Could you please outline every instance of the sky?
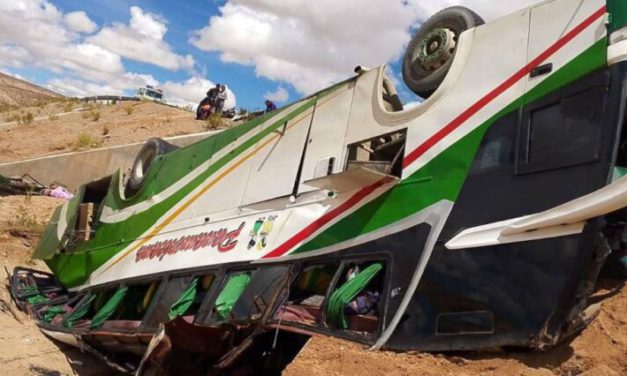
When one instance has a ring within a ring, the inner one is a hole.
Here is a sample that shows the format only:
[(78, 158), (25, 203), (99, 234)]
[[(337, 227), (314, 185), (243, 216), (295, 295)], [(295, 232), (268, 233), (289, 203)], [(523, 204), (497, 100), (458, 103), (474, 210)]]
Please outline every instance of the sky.
[(0, 71), (22, 78), (68, 96), (111, 95), (134, 95), (137, 89), (146, 85), (154, 85), (163, 89), (168, 102), (181, 105), (195, 104), (203, 98), (206, 91), (217, 83), (226, 84), (229, 96), (225, 107), (262, 108), (264, 99), (271, 99), (280, 106), (350, 77), (356, 65), (372, 67), (387, 63), (404, 103), (418, 100), (402, 83), (401, 71), (404, 49), (421, 23), (439, 10), (452, 5), (465, 5), (488, 21), (533, 4), (539, 0), (243, 0), (190, 0), (182, 1), (152, 0), (0, 0)]

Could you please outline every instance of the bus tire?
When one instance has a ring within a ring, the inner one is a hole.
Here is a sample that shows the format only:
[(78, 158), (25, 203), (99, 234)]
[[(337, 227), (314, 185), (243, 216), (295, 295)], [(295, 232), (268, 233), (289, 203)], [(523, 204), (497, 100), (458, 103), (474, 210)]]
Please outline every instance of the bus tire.
[(147, 140), (138, 153), (133, 163), (125, 189), (125, 195), (128, 197), (135, 195), (139, 191), (143, 184), (145, 176), (153, 162), (159, 157), (177, 149), (178, 147), (160, 138), (152, 138)]
[(413, 92), (426, 99), (439, 87), (451, 67), (459, 38), (462, 32), (485, 23), (483, 19), (470, 9), (459, 6), (453, 6), (438, 12), (422, 24), (410, 42), (404, 55), (402, 72), (404, 81)]

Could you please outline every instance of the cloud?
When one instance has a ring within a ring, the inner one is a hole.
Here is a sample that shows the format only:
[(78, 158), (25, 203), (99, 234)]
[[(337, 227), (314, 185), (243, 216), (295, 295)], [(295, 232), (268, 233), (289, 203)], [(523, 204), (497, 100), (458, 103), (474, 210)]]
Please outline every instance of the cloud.
[(97, 29), (97, 25), (90, 19), (84, 11), (76, 11), (65, 14), (64, 19), (65, 24), (72, 30), (76, 32), (88, 33), (92, 33)]
[(86, 38), (88, 42), (102, 47), (121, 56), (133, 60), (153, 64), (171, 70), (186, 69), (191, 70), (196, 62), (191, 55), (177, 55), (163, 39), (167, 31), (166, 22), (160, 16), (146, 12), (136, 6), (132, 6), (129, 11), (131, 16), (129, 25), (118, 23), (102, 28), (96, 35)]
[(264, 94), (264, 98), (274, 102), (280, 103), (284, 103), (285, 102), (289, 99), (289, 95), (288, 91), (284, 88), (282, 87), (278, 87), (276, 91), (272, 92), (267, 92)]
[(202, 50), (219, 52), (222, 61), (254, 67), (256, 74), (276, 81), (289, 83), (303, 95), (325, 87), (352, 74), (355, 65), (376, 66), (400, 58), (410, 38), (410, 30), (439, 10), (455, 4), (466, 5), (484, 14), (484, 18), (491, 19), (538, 1), (536, 0), (515, 0), (496, 3), (486, 0), (370, 0), (366, 6), (362, 0), (317, 0), (228, 0), (219, 10), (220, 14), (210, 18), (206, 26), (192, 32), (190, 43)]
[[(98, 27), (83, 10), (64, 14), (47, 0), (15, 0), (0, 2), (0, 69), (5, 71), (12, 67), (39, 68), (53, 73), (54, 77), (45, 84), (48, 88), (69, 96), (113, 95), (132, 94), (139, 88), (148, 85), (159, 86), (159, 81), (149, 74), (126, 71), (122, 58), (143, 61), (171, 69), (190, 69), (194, 64), (194, 60), (190, 55), (183, 56), (176, 54), (163, 39), (167, 31), (166, 21), (157, 15), (145, 12), (140, 7), (131, 7), (129, 24), (115, 24), (108, 26), (91, 36), (83, 35), (96, 32)], [(192, 78), (183, 82), (166, 82), (168, 89), (172, 88), (171, 98), (175, 103), (189, 104), (198, 102), (213, 82), (199, 78)], [(231, 93), (231, 103), (235, 104), (235, 95)]]
[[(179, 105), (189, 105), (196, 106), (201, 99), (205, 97), (207, 91), (211, 88), (215, 86), (216, 83), (200, 77), (194, 76), (182, 82), (176, 82), (168, 81), (159, 86), (164, 90), (165, 97), (168, 103)], [(226, 85), (227, 97), (224, 108), (227, 109), (234, 108), (237, 104), (235, 95)]]

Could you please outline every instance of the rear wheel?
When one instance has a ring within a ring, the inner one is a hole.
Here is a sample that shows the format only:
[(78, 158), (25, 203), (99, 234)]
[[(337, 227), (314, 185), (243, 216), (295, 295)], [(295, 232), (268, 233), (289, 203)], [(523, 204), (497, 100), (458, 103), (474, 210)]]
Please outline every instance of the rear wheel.
[(153, 162), (160, 156), (168, 153), (174, 150), (178, 149), (178, 147), (160, 138), (151, 138), (143, 145), (133, 163), (128, 180), (125, 187), (125, 196), (130, 197), (136, 194), (142, 186), (146, 175)]
[(483, 19), (473, 11), (461, 6), (455, 6), (440, 11), (423, 23), (410, 42), (404, 56), (403, 65), (403, 78), (408, 87), (418, 95), (427, 99), (439, 86), (446, 76), (452, 64), (453, 58), (457, 49), (460, 35), (465, 31), (484, 23)]

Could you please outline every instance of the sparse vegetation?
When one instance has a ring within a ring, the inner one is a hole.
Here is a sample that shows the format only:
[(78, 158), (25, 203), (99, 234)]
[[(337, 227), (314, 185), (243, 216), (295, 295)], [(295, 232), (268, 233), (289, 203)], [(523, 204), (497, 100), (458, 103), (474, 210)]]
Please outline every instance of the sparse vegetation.
[(102, 129), (102, 135), (104, 136), (109, 135), (110, 131), (109, 127), (106, 125), (104, 125)]
[(208, 130), (214, 130), (220, 128), (224, 126), (224, 122), (220, 114), (216, 113), (212, 113), (208, 118), (205, 127)]
[(134, 107), (131, 105), (128, 105), (124, 106), (124, 109), (127, 115), (131, 115), (134, 111)]
[(98, 121), (100, 119), (101, 115), (99, 111), (94, 109), (93, 108), (90, 112), (90, 116), (93, 121)]
[(16, 211), (15, 217), (7, 223), (7, 229), (10, 234), (23, 236), (28, 235), (38, 235), (42, 233), (45, 225), (37, 220), (37, 219), (28, 209), (30, 202), (30, 196), (26, 196), (24, 203), (19, 206)]
[(49, 115), (48, 120), (51, 121), (55, 121), (59, 119), (59, 116), (55, 114), (51, 114), (53, 115)]
[(76, 150), (81, 150), (100, 147), (102, 144), (102, 140), (98, 140), (94, 138), (91, 134), (85, 132), (81, 132), (78, 136), (77, 140), (74, 145), (73, 150), (78, 151)]
[(66, 101), (63, 105), (63, 111), (66, 112), (71, 112), (73, 110), (74, 106), (74, 102), (72, 101)]
[(5, 118), (6, 122), (19, 122), (20, 118), (20, 115), (16, 113), (7, 113), (6, 117)]
[(34, 120), (34, 115), (30, 112), (25, 112), (27, 113), (22, 113), (19, 117), (18, 123), (21, 125), (26, 125), (32, 123)]

